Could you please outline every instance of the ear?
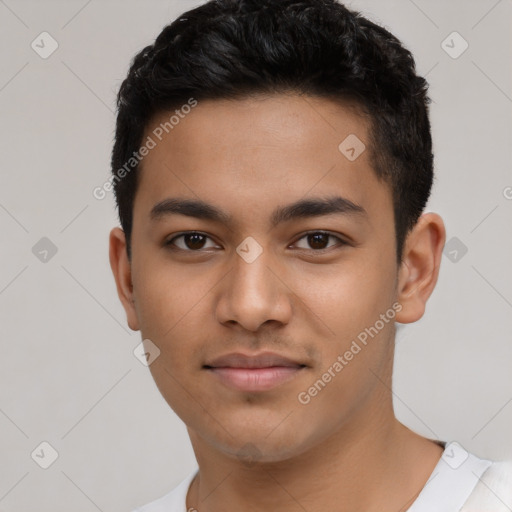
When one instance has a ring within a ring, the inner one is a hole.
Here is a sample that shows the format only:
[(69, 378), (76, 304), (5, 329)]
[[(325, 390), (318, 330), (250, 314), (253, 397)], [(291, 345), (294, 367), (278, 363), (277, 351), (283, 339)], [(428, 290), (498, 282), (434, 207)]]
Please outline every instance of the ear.
[(115, 279), (118, 295), (126, 312), (128, 324), (131, 329), (135, 331), (139, 330), (138, 318), (136, 313), (133, 286), (131, 276), (131, 265), (127, 254), (125, 233), (121, 228), (117, 227), (111, 230), (109, 240), (109, 253), (110, 265)]
[(437, 282), (442, 256), (442, 251), (445, 243), (446, 233), (442, 218), (437, 214), (428, 212), (422, 215), (407, 237), (404, 246), (403, 256), (399, 271), (397, 297), (398, 302), (403, 306), (396, 316), (396, 321), (402, 323), (411, 323), (420, 319), (424, 314), (427, 301), (434, 289)]

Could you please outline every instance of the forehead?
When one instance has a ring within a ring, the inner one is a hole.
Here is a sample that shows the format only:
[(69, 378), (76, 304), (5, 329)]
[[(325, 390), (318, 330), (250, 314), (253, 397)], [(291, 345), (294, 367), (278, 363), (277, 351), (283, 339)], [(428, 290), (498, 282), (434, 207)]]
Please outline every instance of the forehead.
[(288, 95), (260, 96), (239, 100), (201, 100), (195, 107), (158, 113), (147, 126), (143, 141), (152, 138), (154, 146), (140, 164), (140, 177), (135, 207), (148, 213), (155, 204), (171, 196), (178, 196), (203, 200), (224, 208), (235, 208), (242, 206), (245, 212), (258, 212), (260, 216), (271, 205), (282, 203), (285, 197), (296, 200), (309, 195), (342, 195), (357, 204), (366, 203), (376, 208), (388, 208), (391, 204), (390, 191), (384, 183), (377, 179), (369, 160), (368, 121), (359, 112), (356, 106), (310, 96)]
[[(293, 145), (296, 152), (305, 151), (309, 153), (316, 146), (320, 152), (330, 146), (332, 154), (339, 157), (338, 144), (350, 134), (357, 136), (361, 140), (367, 140), (368, 122), (357, 105), (349, 102), (336, 102), (327, 99), (289, 93), (287, 94), (265, 95), (261, 94), (237, 100), (201, 100), (194, 108), (189, 108), (186, 104), (171, 111), (159, 111), (150, 121), (146, 129), (146, 135), (155, 138), (163, 153), (166, 147), (174, 152), (186, 153), (191, 151), (196, 158), (206, 154), (210, 157), (215, 155), (238, 152), (238, 156), (247, 149), (253, 147), (265, 147), (266, 153), (273, 149), (282, 151), (287, 143)], [(233, 146), (233, 142), (238, 142), (239, 146)]]

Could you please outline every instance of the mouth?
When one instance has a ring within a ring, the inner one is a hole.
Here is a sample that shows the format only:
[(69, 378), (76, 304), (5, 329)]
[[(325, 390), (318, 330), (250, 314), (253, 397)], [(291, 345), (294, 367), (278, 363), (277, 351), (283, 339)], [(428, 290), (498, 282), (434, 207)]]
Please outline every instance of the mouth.
[(202, 367), (209, 372), (223, 384), (233, 389), (246, 392), (258, 392), (270, 390), (295, 378), (307, 365), (274, 353), (268, 352), (252, 356), (239, 353), (229, 354), (215, 359)]

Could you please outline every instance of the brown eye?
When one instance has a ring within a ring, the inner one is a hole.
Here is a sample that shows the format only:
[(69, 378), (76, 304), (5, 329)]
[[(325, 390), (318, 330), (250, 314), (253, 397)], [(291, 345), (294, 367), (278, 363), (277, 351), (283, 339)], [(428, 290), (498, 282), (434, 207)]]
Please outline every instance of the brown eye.
[(339, 245), (344, 245), (346, 244), (343, 240), (338, 237), (326, 232), (317, 231), (308, 233), (298, 240), (306, 240), (308, 247), (298, 247), (304, 249), (312, 249), (316, 251), (321, 251), (333, 246), (328, 244), (329, 239), (333, 239), (337, 241)]
[(322, 233), (318, 233), (314, 234), (311, 234), (307, 236), (308, 242), (313, 249), (322, 249), (326, 248), (326, 244), (328, 244), (329, 236), (329, 235)]
[[(190, 232), (188, 233), (183, 233), (173, 238), (166, 243), (167, 246), (174, 246), (182, 250), (190, 252), (198, 251), (205, 248), (211, 248), (204, 246), (209, 237), (201, 233), (195, 232)], [(175, 242), (181, 239), (180, 244)]]

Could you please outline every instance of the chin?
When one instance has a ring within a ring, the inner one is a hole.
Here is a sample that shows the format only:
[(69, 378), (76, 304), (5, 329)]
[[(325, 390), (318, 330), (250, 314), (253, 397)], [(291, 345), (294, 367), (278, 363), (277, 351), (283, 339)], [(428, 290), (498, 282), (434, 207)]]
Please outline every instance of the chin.
[(209, 443), (228, 456), (238, 460), (248, 467), (252, 467), (262, 463), (273, 463), (284, 462), (297, 456), (308, 449), (308, 445), (315, 444), (310, 441), (308, 442), (307, 436), (303, 429), (299, 432), (290, 423), (289, 428), (285, 428), (277, 422), (271, 426), (267, 425), (263, 428), (230, 425), (226, 425), (226, 429), (231, 435), (227, 434), (224, 430), (208, 435)]

